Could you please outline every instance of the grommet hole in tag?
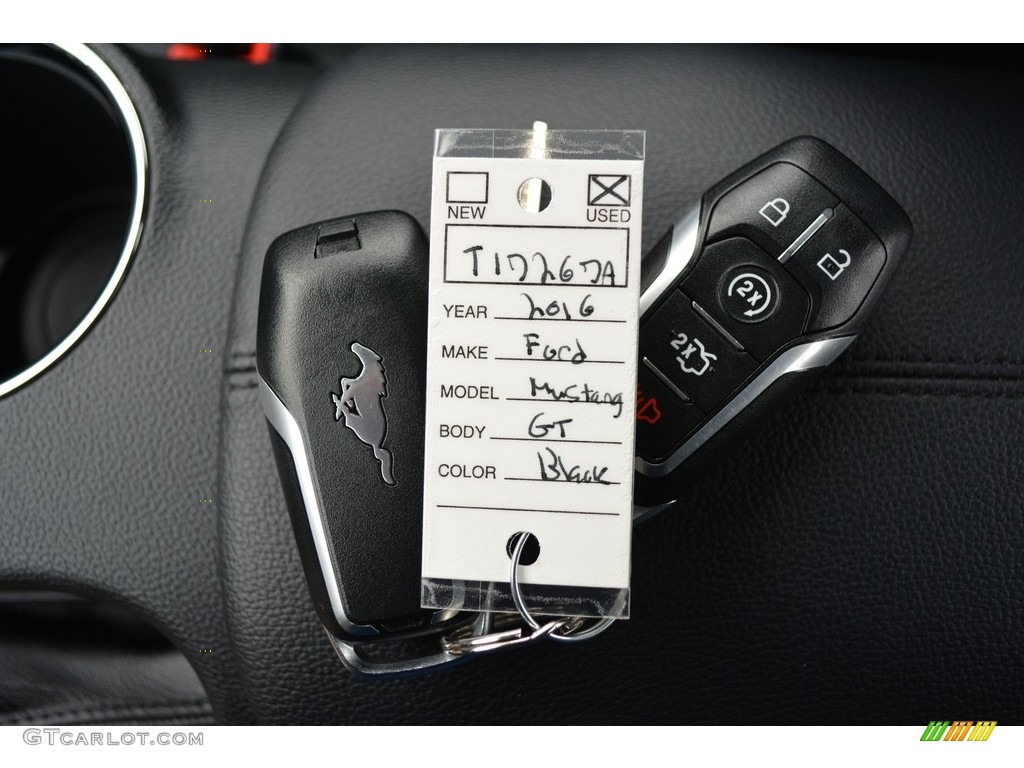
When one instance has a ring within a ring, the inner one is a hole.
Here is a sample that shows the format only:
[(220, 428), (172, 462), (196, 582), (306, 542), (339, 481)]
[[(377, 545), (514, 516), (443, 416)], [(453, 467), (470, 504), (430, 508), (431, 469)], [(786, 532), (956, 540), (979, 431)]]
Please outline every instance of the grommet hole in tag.
[(512, 535), (508, 540), (506, 544), (506, 553), (510, 561), (513, 557), (513, 553), (519, 537), (526, 536), (527, 540), (524, 546), (519, 562), (519, 566), (528, 566), (536, 563), (540, 556), (541, 550), (539, 541), (534, 534), (520, 531)]
[(526, 180), (520, 185), (517, 195), (518, 202), (523, 209), (532, 213), (539, 213), (547, 209), (551, 203), (552, 193), (550, 185), (542, 179), (534, 177)]

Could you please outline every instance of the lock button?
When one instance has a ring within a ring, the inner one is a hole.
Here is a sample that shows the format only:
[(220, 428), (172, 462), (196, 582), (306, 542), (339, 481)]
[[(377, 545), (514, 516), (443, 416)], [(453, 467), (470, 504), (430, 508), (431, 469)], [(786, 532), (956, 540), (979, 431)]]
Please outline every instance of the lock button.
[(772, 165), (732, 189), (719, 200), (711, 213), (707, 237), (708, 243), (735, 236), (745, 237), (755, 243), (776, 260), (795, 239), (799, 236), (826, 210), (838, 204), (837, 198), (810, 175), (791, 163), (780, 162)]
[(870, 291), (886, 263), (886, 252), (881, 242), (844, 204), (835, 207), (832, 219), (786, 262), (785, 266), (811, 294), (812, 309), (807, 331), (819, 331), (835, 327), (848, 321), (857, 311)]

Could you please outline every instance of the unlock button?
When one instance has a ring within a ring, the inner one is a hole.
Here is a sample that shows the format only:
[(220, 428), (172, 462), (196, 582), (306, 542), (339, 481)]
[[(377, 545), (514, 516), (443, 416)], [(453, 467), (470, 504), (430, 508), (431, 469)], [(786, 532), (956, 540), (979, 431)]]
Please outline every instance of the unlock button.
[(788, 260), (785, 266), (808, 290), (812, 298), (812, 310), (808, 331), (822, 330), (841, 325), (854, 315), (872, 288), (885, 263), (886, 257), (883, 245), (845, 205), (837, 205), (832, 218)]

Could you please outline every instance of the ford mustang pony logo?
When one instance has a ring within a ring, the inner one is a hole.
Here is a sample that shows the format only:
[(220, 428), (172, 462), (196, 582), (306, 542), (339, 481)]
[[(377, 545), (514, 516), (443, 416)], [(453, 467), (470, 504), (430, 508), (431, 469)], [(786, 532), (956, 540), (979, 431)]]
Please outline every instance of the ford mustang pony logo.
[(380, 463), (381, 476), (388, 485), (396, 485), (392, 470), (393, 454), (382, 445), (387, 431), (387, 419), (382, 400), (387, 397), (387, 382), (381, 356), (369, 348), (357, 342), (352, 342), (351, 349), (360, 360), (362, 368), (356, 378), (340, 378), (340, 394), (331, 393), (335, 409), (335, 422), (344, 419), (344, 425), (354, 433), (358, 439), (372, 448), (374, 455)]

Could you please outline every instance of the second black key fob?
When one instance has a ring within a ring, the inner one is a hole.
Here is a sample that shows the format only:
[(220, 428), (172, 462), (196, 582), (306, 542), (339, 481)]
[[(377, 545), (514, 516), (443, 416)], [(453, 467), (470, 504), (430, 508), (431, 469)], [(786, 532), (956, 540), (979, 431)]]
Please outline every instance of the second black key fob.
[(724, 456), (737, 439), (747, 437), (849, 346), (860, 331), (910, 242), (912, 227), (906, 213), (880, 186), (843, 154), (820, 139), (802, 136), (776, 147), (716, 184), (644, 258), (637, 402), (636, 519), (666, 507), (709, 460)]

